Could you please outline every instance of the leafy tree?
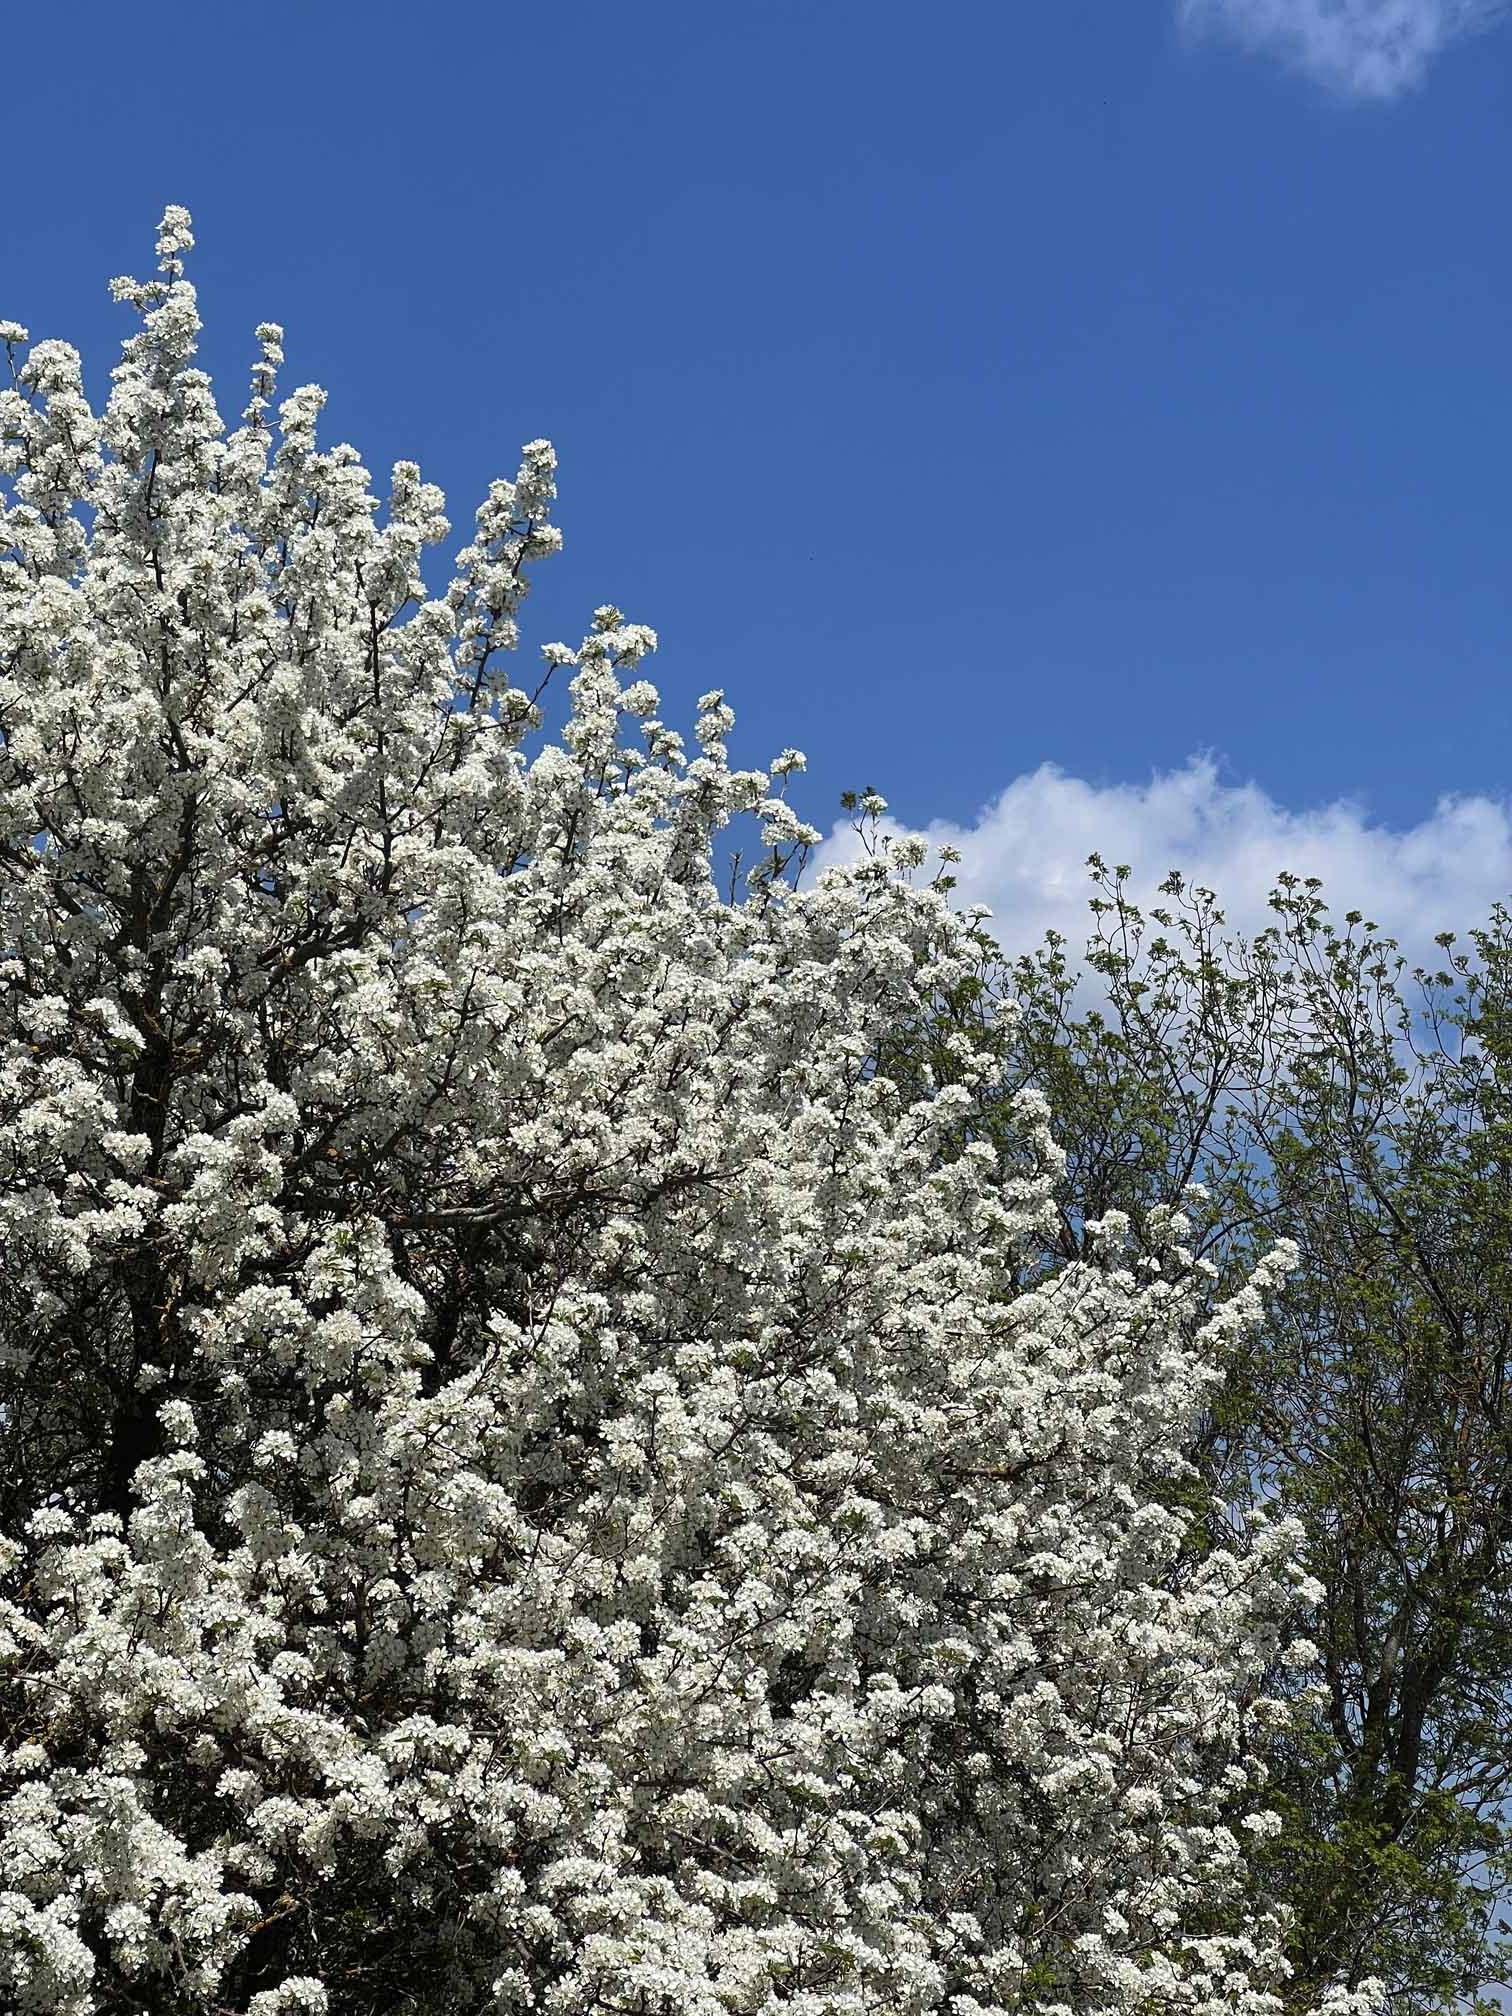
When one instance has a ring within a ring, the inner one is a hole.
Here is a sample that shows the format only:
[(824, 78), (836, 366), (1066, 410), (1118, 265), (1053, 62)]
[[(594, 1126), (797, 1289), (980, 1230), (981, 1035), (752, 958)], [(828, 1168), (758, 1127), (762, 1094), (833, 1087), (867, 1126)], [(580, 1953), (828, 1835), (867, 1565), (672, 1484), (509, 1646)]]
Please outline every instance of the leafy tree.
[(1196, 1249), (1224, 1294), (1279, 1235), (1296, 1241), (1301, 1260), (1207, 1407), (1201, 1477), (1231, 1509), (1268, 1502), (1302, 1519), (1323, 1597), (1317, 1619), (1325, 1684), (1310, 1721), (1293, 1730), (1276, 1786), (1286, 1827), (1257, 1864), (1257, 1880), (1290, 1907), (1294, 1998), (1303, 2005), (1321, 1981), (1381, 1976), (1400, 2010), (1457, 2008), (1507, 1969), (1496, 1900), (1512, 1881), (1512, 1360), (1512, 920), (1499, 909), (1466, 953), (1443, 937), (1444, 970), (1409, 972), (1393, 941), (1356, 912), (1335, 925), (1316, 882), (1283, 875), (1271, 901), (1276, 921), (1250, 940), (1229, 931), (1212, 893), (1171, 877), (1147, 915), (1130, 897), (1127, 871), (1093, 858), (1092, 935), (1080, 960), (1057, 934), (1012, 960), (978, 927), (978, 965), (910, 1032), (893, 1032), (892, 1071), (949, 1083), (954, 1048), (995, 1050), (1003, 1109), (986, 1138), (1011, 1138), (1016, 1089), (1037, 1084), (1049, 1096), (1066, 1162), (1044, 1266), (1078, 1264), (1090, 1219), (1118, 1209), (1139, 1229), (1184, 1199)]
[[(722, 697), (705, 695), (690, 756), (637, 669), (655, 639), (605, 607), (580, 650), (546, 649), (572, 686), (559, 740), (503, 669), (532, 563), (556, 549), (548, 446), (491, 490), (446, 592), (427, 593), (419, 559), (446, 531), (439, 493), (403, 463), (381, 510), (354, 449), (317, 445), (318, 390), (297, 389), (270, 419), (281, 332), (266, 324), (242, 426), (225, 434), (196, 355), (188, 217), (166, 213), (156, 280), (116, 284), (140, 318), (97, 420), (70, 349), (3, 325), (15, 372), (0, 423), (0, 1973), (4, 2006), (65, 2016), (511, 2011), (886, 2016), (1273, 2012), (1277, 1927), (1246, 1890), (1246, 1846), (1273, 1833), (1260, 1751), (1288, 1719), (1265, 1676), (1306, 1655), (1292, 1637), (1298, 1530), (1271, 1518), (1200, 1549), (1177, 1499), (1203, 1400), (1288, 1258), (1271, 1256), (1210, 1316), (1173, 1217), (1146, 1211), (1137, 1269), (1113, 1212), (1053, 1277), (1027, 1281), (1058, 1175), (1041, 1099), (1023, 1094), (1001, 1155), (971, 1118), (993, 1060), (956, 1044), (950, 1085), (902, 1084), (876, 1058), (968, 978), (977, 949), (909, 845), (799, 892), (791, 872), (813, 839), (764, 773), (730, 768)], [(713, 886), (715, 833), (751, 815), (765, 851), (734, 901)]]

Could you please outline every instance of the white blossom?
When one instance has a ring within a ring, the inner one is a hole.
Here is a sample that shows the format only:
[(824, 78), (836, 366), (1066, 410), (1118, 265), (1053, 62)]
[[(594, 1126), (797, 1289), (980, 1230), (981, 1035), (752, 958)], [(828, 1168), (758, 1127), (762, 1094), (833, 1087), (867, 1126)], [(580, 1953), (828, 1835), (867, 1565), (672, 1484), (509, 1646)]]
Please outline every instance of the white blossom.
[[(98, 418), (67, 346), (37, 344), (0, 397), (0, 1716), (0, 2000), (36, 2012), (620, 2012), (620, 2016), (952, 2016), (1275, 2011), (1279, 1926), (1244, 1903), (1242, 1842), (1270, 1831), (1259, 1748), (1297, 1599), (1296, 1532), (1271, 1526), (1202, 1559), (1174, 1493), (1201, 1400), (1286, 1255), (1216, 1315), (1170, 1221), (1170, 1258), (1138, 1275), (1109, 1219), (1098, 1258), (1045, 1278), (1034, 1265), (1059, 1162), (1044, 1101), (1025, 1095), (1016, 1161), (972, 1140), (970, 1088), (911, 1099), (877, 1066), (881, 1046), (969, 968), (966, 928), (906, 851), (795, 884), (816, 833), (768, 789), (803, 759), (732, 771), (724, 695), (702, 699), (691, 745), (654, 717), (653, 633), (606, 605), (579, 648), (546, 650), (572, 680), (560, 739), (506, 672), (533, 563), (555, 551), (553, 453), (539, 441), (489, 494), (445, 593), (431, 592), (421, 559), (447, 532), (440, 493), (402, 462), (381, 504), (354, 448), (320, 445), (318, 387), (276, 399), (284, 332), (264, 323), (242, 426), (227, 433), (196, 357), (190, 218), (165, 213), (156, 279), (116, 283), (138, 319)], [(768, 850), (739, 901), (715, 888), (715, 838), (752, 815)]]

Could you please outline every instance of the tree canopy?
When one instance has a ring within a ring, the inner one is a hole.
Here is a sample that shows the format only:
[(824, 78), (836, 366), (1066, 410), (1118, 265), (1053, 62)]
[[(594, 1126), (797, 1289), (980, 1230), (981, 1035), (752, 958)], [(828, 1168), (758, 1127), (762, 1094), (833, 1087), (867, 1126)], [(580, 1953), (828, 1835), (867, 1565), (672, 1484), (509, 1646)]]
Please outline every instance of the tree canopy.
[(1323, 1691), (1279, 1760), (1276, 1790), (1285, 1825), (1255, 1871), (1263, 1889), (1287, 1902), (1294, 1993), (1303, 2003), (1322, 1981), (1380, 1976), (1400, 2010), (1458, 2009), (1509, 1967), (1498, 1902), (1512, 1884), (1512, 1616), (1512, 1415), (1507, 1388), (1512, 1319), (1512, 922), (1501, 910), (1463, 946), (1444, 936), (1441, 970), (1409, 969), (1392, 939), (1358, 912), (1332, 920), (1319, 883), (1283, 875), (1272, 897), (1274, 924), (1249, 938), (1229, 928), (1213, 893), (1172, 876), (1154, 907), (1140, 910), (1126, 870), (1093, 859), (1090, 938), (1075, 958), (1059, 936), (1012, 956), (979, 929), (977, 971), (933, 1003), (914, 1034), (897, 1036), (891, 1069), (948, 1080), (955, 1046), (994, 1052), (1000, 1110), (980, 1101), (986, 1139), (1011, 1140), (1018, 1087), (1045, 1089), (1066, 1159), (1043, 1265), (1074, 1264), (1085, 1249), (1087, 1216), (1128, 1213), (1136, 1250), (1146, 1221), (1184, 1200), (1193, 1248), (1214, 1268), (1215, 1293), (1238, 1283), (1279, 1235), (1297, 1242), (1298, 1259), (1206, 1406), (1195, 1512), (1215, 1497), (1234, 1514), (1260, 1501), (1302, 1519), (1308, 1565), (1319, 1580)]
[[(167, 211), (156, 279), (115, 283), (139, 321), (96, 418), (73, 350), (3, 325), (14, 374), (0, 418), (0, 1993), (12, 2008), (52, 2012), (719, 2012), (1262, 2016), (1278, 2007), (1281, 1926), (1247, 1881), (1247, 1850), (1275, 1835), (1262, 1753), (1291, 1715), (1267, 1677), (1307, 1665), (1298, 1526), (1259, 1510), (1218, 1545), (1191, 1507), (1190, 1447), (1224, 1363), (1292, 1257), (1280, 1247), (1214, 1308), (1175, 1212), (1145, 1214), (1136, 1255), (1114, 1210), (1052, 1274), (1032, 1262), (1051, 1229), (1062, 1164), (1038, 1093), (1014, 1099), (1012, 1144), (988, 1141), (979, 1109), (994, 1057), (959, 1040), (948, 1084), (888, 1075), (888, 1048), (970, 975), (977, 947), (909, 843), (801, 889), (790, 872), (813, 839), (768, 772), (731, 768), (723, 697), (705, 695), (690, 752), (639, 671), (654, 636), (605, 607), (579, 649), (546, 648), (571, 685), (560, 735), (504, 671), (531, 565), (557, 548), (547, 444), (491, 489), (446, 591), (428, 592), (420, 557), (447, 533), (439, 492), (402, 462), (381, 505), (354, 449), (318, 445), (316, 388), (273, 403), (282, 333), (265, 324), (242, 423), (227, 434), (199, 368), (187, 213)], [(755, 820), (763, 853), (733, 901), (714, 886), (714, 837), (730, 818)]]

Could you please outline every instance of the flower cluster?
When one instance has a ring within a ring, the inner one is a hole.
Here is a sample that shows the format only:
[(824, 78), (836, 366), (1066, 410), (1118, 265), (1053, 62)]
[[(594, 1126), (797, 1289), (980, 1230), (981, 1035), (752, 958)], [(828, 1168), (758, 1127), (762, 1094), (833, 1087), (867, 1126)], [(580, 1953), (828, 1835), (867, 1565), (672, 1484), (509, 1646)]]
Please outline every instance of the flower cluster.
[[(1300, 1579), (1285, 1526), (1205, 1557), (1188, 1544), (1182, 1451), (1229, 1334), (1253, 1318), (1269, 1276), (1212, 1317), (1178, 1240), (1154, 1269), (1127, 1266), (1111, 1220), (1094, 1259), (1040, 1279), (1030, 1265), (1057, 1167), (1046, 1111), (1030, 1096), (1011, 1164), (971, 1138), (972, 1080), (919, 1099), (879, 1068), (887, 1037), (968, 968), (962, 920), (887, 853), (805, 889), (793, 872), (814, 838), (776, 787), (803, 759), (733, 770), (723, 696), (704, 696), (690, 754), (640, 670), (655, 637), (604, 607), (581, 648), (546, 651), (570, 676), (570, 720), (546, 742), (534, 699), (504, 676), (532, 563), (557, 547), (549, 446), (492, 489), (446, 593), (429, 593), (420, 560), (447, 531), (440, 494), (403, 463), (382, 506), (354, 449), (319, 445), (317, 388), (275, 402), (283, 333), (264, 324), (242, 426), (227, 433), (196, 357), (188, 216), (165, 216), (156, 279), (115, 283), (140, 320), (97, 418), (72, 350), (0, 326), (14, 363), (0, 424), (0, 2002), (23, 2012), (606, 2012), (606, 2016), (1103, 2016), (1144, 2010), (1259, 2016), (1276, 2009), (1277, 1927), (1242, 1904), (1245, 1838), (1264, 1833), (1262, 1676), (1286, 1651)], [(732, 818), (754, 819), (765, 851), (737, 901), (715, 887), (715, 837)]]

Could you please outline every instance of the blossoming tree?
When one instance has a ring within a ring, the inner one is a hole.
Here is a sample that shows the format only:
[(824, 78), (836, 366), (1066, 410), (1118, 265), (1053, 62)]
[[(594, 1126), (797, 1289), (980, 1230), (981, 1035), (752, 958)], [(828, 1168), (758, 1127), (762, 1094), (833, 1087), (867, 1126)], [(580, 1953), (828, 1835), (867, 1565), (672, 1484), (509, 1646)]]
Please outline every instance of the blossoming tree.
[[(1272, 2010), (1277, 1928), (1240, 1901), (1245, 1833), (1264, 1834), (1262, 1673), (1285, 1655), (1300, 1575), (1280, 1525), (1198, 1557), (1172, 1489), (1195, 1408), (1267, 1279), (1210, 1315), (1178, 1238), (1142, 1273), (1123, 1263), (1116, 1220), (1086, 1259), (1041, 1282), (1024, 1269), (1058, 1166), (1042, 1104), (1026, 1096), (1010, 1167), (970, 1136), (971, 1081), (907, 1097), (876, 1065), (885, 1036), (964, 969), (963, 927), (906, 846), (805, 890), (793, 872), (811, 838), (766, 773), (730, 767), (722, 696), (705, 696), (688, 752), (637, 671), (655, 638), (606, 607), (580, 650), (546, 649), (573, 676), (560, 740), (504, 669), (531, 563), (556, 549), (550, 448), (492, 487), (448, 591), (429, 595), (419, 559), (447, 531), (438, 491), (401, 463), (381, 511), (354, 449), (318, 446), (316, 388), (272, 406), (281, 332), (265, 324), (242, 425), (227, 434), (196, 356), (187, 214), (162, 222), (157, 279), (115, 285), (140, 318), (97, 419), (72, 350), (0, 324), (12, 367), (0, 428), (0, 2002), (43, 2012), (535, 2011), (823, 2016)], [(737, 901), (715, 888), (714, 836), (736, 816), (755, 820), (764, 852)]]

